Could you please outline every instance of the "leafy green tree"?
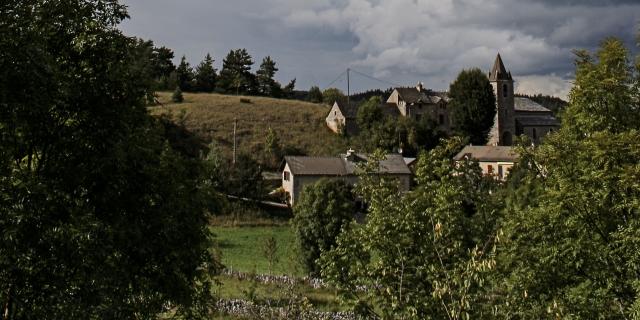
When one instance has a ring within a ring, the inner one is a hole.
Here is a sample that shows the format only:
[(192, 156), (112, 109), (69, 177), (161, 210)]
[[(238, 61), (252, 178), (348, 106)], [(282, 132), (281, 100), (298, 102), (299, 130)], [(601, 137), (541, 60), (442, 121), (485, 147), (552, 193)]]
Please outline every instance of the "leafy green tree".
[(229, 194), (252, 199), (261, 199), (265, 193), (262, 175), (262, 168), (260, 163), (247, 154), (242, 153), (238, 155), (235, 163), (228, 170), (228, 177), (224, 188)]
[(496, 301), (498, 315), (519, 318), (590, 318), (597, 314), (600, 319), (622, 319), (640, 316), (640, 287), (637, 282), (640, 271), (640, 256), (638, 252), (640, 229), (640, 158), (640, 123), (631, 121), (640, 115), (638, 104), (639, 88), (633, 85), (638, 73), (629, 63), (628, 52), (618, 39), (606, 39), (595, 56), (582, 51), (577, 52), (575, 85), (570, 92), (570, 101), (563, 118), (563, 126), (559, 131), (547, 136), (544, 143), (535, 149), (521, 149), (519, 185), (507, 205), (504, 226), (504, 239), (499, 253), (500, 279), (495, 292), (500, 293), (501, 302)]
[(356, 119), (358, 127), (362, 130), (368, 130), (380, 124), (384, 119), (384, 115), (382, 110), (380, 107), (382, 101), (381, 97), (377, 96), (373, 96), (368, 100), (360, 105), (357, 112)]
[(272, 128), (269, 128), (266, 135), (265, 140), (265, 151), (264, 149), (265, 157), (265, 164), (272, 168), (277, 168), (281, 160), (282, 156), (282, 146), (280, 142), (279, 138), (276, 133)]
[(308, 100), (311, 102), (315, 103), (319, 103), (323, 102), (323, 97), (322, 92), (319, 87), (315, 86), (312, 86), (309, 90), (308, 96)]
[(212, 235), (208, 227), (210, 196), (202, 186), (206, 184), (199, 161), (183, 157), (168, 145), (161, 125), (147, 114), (144, 102), (152, 78), (147, 67), (148, 55), (140, 50), (136, 40), (123, 35), (116, 27), (127, 17), (125, 6), (113, 1), (28, 1), (8, 0), (0, 4), (0, 150), (0, 304), (3, 319), (91, 319), (154, 318), (168, 307), (187, 317), (206, 316), (211, 306), (210, 278), (219, 266), (210, 251)]
[(355, 213), (354, 201), (350, 188), (344, 181), (322, 179), (316, 183), (305, 187), (294, 207), (294, 213), (293, 224), (298, 244), (301, 250), (301, 257), (304, 268), (311, 275), (319, 275), (320, 267), (316, 261), (322, 252), (330, 250), (336, 243), (336, 239), (342, 228), (348, 225)]
[(183, 91), (189, 92), (193, 90), (194, 73), (188, 62), (187, 63), (186, 58), (183, 54), (183, 56), (180, 63), (175, 71), (176, 75), (176, 79), (178, 87)]
[(345, 105), (347, 101), (346, 97), (342, 91), (336, 88), (329, 88), (324, 90), (322, 94), (323, 98), (323, 102), (328, 105), (332, 105), (336, 102), (337, 102), (341, 105)]
[(280, 84), (274, 80), (275, 73), (278, 71), (275, 61), (272, 60), (270, 56), (266, 56), (263, 60), (258, 71), (256, 73), (256, 78), (258, 93), (261, 95), (273, 97), (280, 91)]
[(467, 70), (463, 70), (456, 79), (450, 86), (449, 93), (450, 100), (449, 104), (450, 116), (456, 133), (464, 137), (468, 137), (471, 143), (477, 145), (484, 145), (487, 140), (489, 131), (493, 125), (496, 112), (496, 102), (492, 87), (486, 75), (478, 68)]
[(215, 89), (216, 79), (217, 77), (216, 70), (213, 66), (214, 61), (208, 52), (203, 61), (196, 67), (195, 74), (195, 90), (202, 92), (211, 92)]
[(249, 54), (246, 49), (237, 49), (235, 50), (231, 50), (223, 60), (223, 67), (220, 73), (219, 80), (219, 84), (225, 92), (239, 94), (250, 94), (255, 92), (255, 76), (250, 71), (253, 64), (252, 58)]
[[(361, 225), (353, 225), (340, 234), (335, 247), (321, 255), (322, 276), (336, 286), (342, 297), (356, 312), (368, 318), (396, 319), (409, 318), (459, 319), (474, 318), (483, 313), (482, 306), (488, 300), (482, 285), (495, 262), (492, 257), (497, 216), (492, 215), (494, 203), (491, 199), (492, 181), (484, 178), (477, 163), (469, 160), (453, 165), (451, 158), (461, 146), (461, 140), (451, 140), (444, 145), (421, 155), (416, 172), (418, 185), (414, 191), (401, 194), (395, 181), (376, 175), (378, 165), (375, 159), (384, 157), (378, 153), (366, 167), (356, 191), (368, 205), (367, 221)], [(362, 287), (370, 288), (363, 292)]]

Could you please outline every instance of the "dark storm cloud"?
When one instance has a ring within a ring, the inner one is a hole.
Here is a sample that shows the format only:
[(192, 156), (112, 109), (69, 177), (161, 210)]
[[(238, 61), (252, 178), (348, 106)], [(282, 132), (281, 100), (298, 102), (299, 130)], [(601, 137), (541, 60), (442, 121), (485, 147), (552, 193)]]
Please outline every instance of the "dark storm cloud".
[[(273, 56), (280, 65), (279, 79), (284, 82), (296, 76), (299, 88), (307, 88), (311, 85), (325, 86), (348, 66), (372, 73), (388, 81), (410, 85), (420, 79), (436, 89), (445, 89), (461, 69), (477, 66), (485, 70), (491, 66), (496, 53), (500, 52), (517, 80), (520, 91), (548, 93), (565, 96), (568, 90), (573, 69), (571, 50), (576, 48), (595, 49), (600, 41), (607, 36), (617, 36), (632, 47), (640, 18), (640, 2), (636, 1), (519, 0), (505, 1), (483, 0), (323, 0), (310, 1), (288, 0), (180, 1), (164, 0), (126, 0), (133, 19), (122, 26), (125, 31), (173, 48), (179, 54), (185, 53), (195, 63), (207, 52), (212, 52), (219, 63), (229, 49), (245, 46), (258, 60), (267, 55)], [(384, 88), (384, 84), (355, 80), (354, 87), (361, 89), (373, 86)]]

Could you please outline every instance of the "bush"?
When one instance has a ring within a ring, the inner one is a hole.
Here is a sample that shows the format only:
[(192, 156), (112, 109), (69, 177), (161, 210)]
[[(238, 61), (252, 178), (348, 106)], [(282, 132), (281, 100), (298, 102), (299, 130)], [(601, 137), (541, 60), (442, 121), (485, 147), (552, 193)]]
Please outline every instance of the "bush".
[(176, 103), (180, 103), (184, 101), (184, 97), (183, 96), (182, 91), (178, 85), (175, 90), (172, 96), (172, 102)]

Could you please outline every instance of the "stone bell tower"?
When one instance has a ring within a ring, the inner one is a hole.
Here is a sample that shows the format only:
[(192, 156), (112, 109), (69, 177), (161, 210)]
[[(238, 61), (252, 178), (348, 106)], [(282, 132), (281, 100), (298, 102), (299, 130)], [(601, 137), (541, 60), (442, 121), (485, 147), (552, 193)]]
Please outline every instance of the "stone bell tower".
[(492, 85), (496, 99), (496, 105), (497, 109), (495, 122), (489, 138), (490, 144), (496, 144), (502, 146), (509, 146), (513, 144), (513, 138), (516, 132), (514, 102), (514, 87), (511, 73), (507, 71), (499, 53), (496, 58), (492, 69), (489, 74), (489, 80)]

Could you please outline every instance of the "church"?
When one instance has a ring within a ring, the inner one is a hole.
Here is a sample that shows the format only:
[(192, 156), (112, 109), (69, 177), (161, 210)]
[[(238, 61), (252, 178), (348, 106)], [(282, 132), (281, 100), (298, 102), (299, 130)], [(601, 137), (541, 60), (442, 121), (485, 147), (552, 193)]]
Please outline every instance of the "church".
[[(514, 82), (510, 72), (506, 68), (499, 53), (491, 70), (488, 74), (488, 78), (493, 87), (496, 98), (496, 113), (493, 127), (490, 131), (487, 145), (498, 146), (512, 146), (515, 136), (524, 135), (529, 137), (534, 144), (540, 143), (544, 136), (556, 129), (559, 123), (550, 110), (527, 98), (521, 97), (515, 97)], [(390, 116), (411, 118), (418, 121), (425, 117), (431, 118), (443, 132), (452, 133), (456, 125), (450, 121), (447, 105), (449, 98), (446, 92), (437, 92), (425, 89), (420, 82), (416, 87), (401, 87), (395, 88), (386, 101), (380, 106), (385, 114)], [(353, 134), (357, 132), (356, 119), (357, 108), (343, 106), (335, 103), (326, 119), (328, 127), (335, 132), (345, 130), (347, 134)]]

